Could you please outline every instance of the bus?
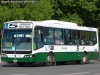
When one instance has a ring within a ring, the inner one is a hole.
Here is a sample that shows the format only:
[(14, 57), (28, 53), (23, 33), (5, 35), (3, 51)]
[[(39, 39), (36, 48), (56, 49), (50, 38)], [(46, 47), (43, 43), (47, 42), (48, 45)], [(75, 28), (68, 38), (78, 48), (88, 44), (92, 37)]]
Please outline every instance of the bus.
[(99, 57), (99, 46), (98, 33), (98, 29), (96, 28), (79, 26), (75, 23), (56, 20), (52, 20), (36, 21), (18, 20), (13, 21), (5, 22), (4, 25), (2, 33), (1, 52), (1, 60), (4, 62), (12, 63), (16, 63), (19, 66), (24, 66), (29, 63), (43, 63), (44, 65), (51, 66), (55, 65), (60, 62), (63, 62), (74, 61), (78, 64), (85, 64), (90, 60), (97, 60)]

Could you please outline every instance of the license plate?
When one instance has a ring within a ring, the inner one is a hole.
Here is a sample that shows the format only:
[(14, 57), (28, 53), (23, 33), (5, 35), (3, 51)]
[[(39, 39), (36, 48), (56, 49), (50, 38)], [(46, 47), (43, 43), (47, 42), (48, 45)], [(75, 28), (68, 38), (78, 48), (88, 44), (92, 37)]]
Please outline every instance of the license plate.
[(13, 61), (14, 63), (18, 62), (17, 59), (14, 59)]

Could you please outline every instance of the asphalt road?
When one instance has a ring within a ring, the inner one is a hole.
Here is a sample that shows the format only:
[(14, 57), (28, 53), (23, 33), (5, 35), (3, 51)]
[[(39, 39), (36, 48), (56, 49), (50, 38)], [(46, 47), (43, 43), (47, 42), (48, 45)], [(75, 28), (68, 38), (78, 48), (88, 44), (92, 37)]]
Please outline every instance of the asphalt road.
[(50, 66), (48, 67), (49, 66), (44, 66), (41, 64), (34, 64), (34, 66), (30, 65), (26, 65), (25, 67), (19, 67), (15, 64), (11, 64), (3, 63), (0, 64), (0, 75), (100, 75), (100, 61), (92, 61), (94, 62), (90, 62), (89, 64), (81, 65), (83, 64), (68, 63), (65, 65)]

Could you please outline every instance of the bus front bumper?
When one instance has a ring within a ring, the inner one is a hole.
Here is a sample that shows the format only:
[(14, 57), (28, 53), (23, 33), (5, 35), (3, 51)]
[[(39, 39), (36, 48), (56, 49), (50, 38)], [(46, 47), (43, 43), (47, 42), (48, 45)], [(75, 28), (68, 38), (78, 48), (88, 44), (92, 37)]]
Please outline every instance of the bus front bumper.
[(1, 57), (1, 61), (11, 63), (23, 62), (27, 63), (31, 63), (35, 61), (35, 58), (11, 58), (5, 57)]

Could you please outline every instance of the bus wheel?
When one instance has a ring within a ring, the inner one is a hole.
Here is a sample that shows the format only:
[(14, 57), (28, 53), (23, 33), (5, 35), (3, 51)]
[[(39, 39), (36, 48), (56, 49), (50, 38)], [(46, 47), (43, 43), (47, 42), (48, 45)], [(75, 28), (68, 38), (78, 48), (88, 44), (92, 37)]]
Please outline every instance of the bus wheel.
[(82, 64), (86, 64), (88, 62), (88, 58), (87, 54), (83, 54), (82, 61), (81, 60)]
[(25, 63), (18, 63), (16, 64), (20, 67), (23, 67), (27, 64)]
[(45, 62), (46, 66), (48, 66), (56, 65), (55, 59), (52, 53), (49, 53), (47, 57), (46, 64)]

